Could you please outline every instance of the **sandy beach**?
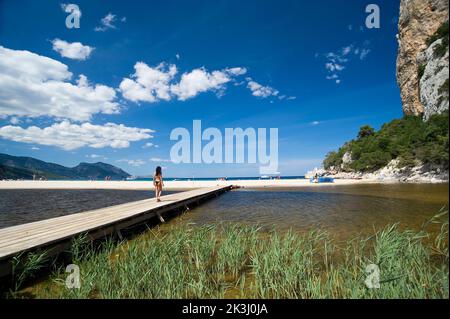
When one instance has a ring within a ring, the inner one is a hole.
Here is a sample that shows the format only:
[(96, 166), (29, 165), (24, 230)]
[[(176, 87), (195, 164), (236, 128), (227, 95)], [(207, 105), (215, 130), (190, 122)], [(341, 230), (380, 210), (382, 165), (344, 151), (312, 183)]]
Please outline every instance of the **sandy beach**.
[[(243, 180), (221, 181), (164, 181), (164, 188), (168, 190), (174, 190), (191, 189), (215, 186), (233, 185), (245, 188), (264, 188), (287, 187), (317, 187), (335, 185), (335, 186), (344, 185), (375, 183), (381, 182), (377, 180), (371, 180), (341, 179), (337, 179), (332, 183), (311, 183), (306, 179), (282, 180)], [(152, 181), (0, 181), (0, 189), (110, 189), (139, 190), (153, 188)]]

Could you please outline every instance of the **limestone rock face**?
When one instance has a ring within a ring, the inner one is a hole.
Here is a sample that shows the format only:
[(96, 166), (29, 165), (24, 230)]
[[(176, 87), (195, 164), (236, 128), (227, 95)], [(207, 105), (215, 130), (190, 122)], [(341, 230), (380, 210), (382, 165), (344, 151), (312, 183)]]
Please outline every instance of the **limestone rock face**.
[[(419, 61), (424, 58), (424, 53), (428, 48), (427, 41), (448, 18), (448, 9), (449, 5), (447, 0), (401, 0), (400, 5), (400, 9), (398, 38), (399, 46), (397, 60), (397, 79), (400, 90), (403, 106), (403, 112), (407, 115), (429, 115), (433, 114), (434, 110), (440, 110), (442, 106), (436, 106), (436, 103), (439, 98), (429, 97), (435, 93), (431, 93), (424, 87), (437, 82), (432, 78), (436, 75), (430, 70), (428, 74), (430, 77), (420, 85), (419, 70)], [(434, 58), (431, 53), (429, 61), (425, 53), (428, 65)], [(447, 79), (448, 77), (448, 52), (446, 56), (447, 62)], [(421, 91), (425, 91), (423, 99), (421, 99)], [(440, 78), (442, 74), (442, 69), (438, 74)]]
[(352, 163), (352, 158), (351, 153), (347, 151), (343, 156), (342, 159), (341, 169), (344, 169), (348, 167), (348, 165)]
[(443, 57), (438, 57), (434, 54), (436, 47), (442, 43), (442, 39), (439, 39), (431, 44), (423, 54), (419, 56), (418, 60), (424, 67), (424, 72), (420, 79), (419, 86), (420, 100), (424, 108), (424, 119), (427, 120), (432, 114), (441, 113), (446, 110), (448, 110), (449, 105), (448, 92), (441, 89), (449, 82), (445, 83), (449, 77), (449, 53), (448, 49)]

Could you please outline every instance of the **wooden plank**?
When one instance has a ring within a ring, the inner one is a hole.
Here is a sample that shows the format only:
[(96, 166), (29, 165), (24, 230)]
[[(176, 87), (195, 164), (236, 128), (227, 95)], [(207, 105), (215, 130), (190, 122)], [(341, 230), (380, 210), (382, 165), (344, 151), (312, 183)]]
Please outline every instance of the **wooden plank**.
[(218, 192), (222, 192), (230, 189), (230, 185), (225, 187), (214, 187), (189, 191), (175, 194), (168, 195), (161, 197), (162, 201), (157, 203), (155, 199), (150, 199), (103, 208), (82, 213), (78, 213), (26, 224), (14, 226), (8, 228), (0, 229), (0, 260), (10, 257), (21, 252), (49, 245), (59, 241), (66, 240), (81, 233), (86, 233), (103, 228), (113, 226), (122, 222), (127, 221), (127, 225), (133, 225), (133, 219), (147, 214), (149, 218), (158, 212), (163, 210), (180, 208), (189, 203), (197, 201), (210, 196)]

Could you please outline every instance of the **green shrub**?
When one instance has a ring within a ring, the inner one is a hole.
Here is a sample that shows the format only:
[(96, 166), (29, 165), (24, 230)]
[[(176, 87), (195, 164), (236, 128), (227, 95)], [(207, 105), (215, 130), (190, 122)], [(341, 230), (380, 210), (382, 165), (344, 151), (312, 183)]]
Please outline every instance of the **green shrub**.
[(438, 29), (427, 41), (428, 46), (435, 42), (436, 40), (441, 39), (443, 39), (441, 43), (435, 47), (434, 52), (434, 57), (436, 58), (443, 57), (447, 51), (448, 50), (449, 42), (449, 30), (448, 21), (447, 21), (441, 25)]
[(360, 127), (360, 130), (358, 134), (358, 139), (360, 139), (371, 136), (375, 134), (375, 130), (371, 126), (367, 125)]
[(419, 80), (421, 79), (424, 74), (426, 66), (425, 64), (423, 65), (419, 65), (418, 68), (418, 76)]

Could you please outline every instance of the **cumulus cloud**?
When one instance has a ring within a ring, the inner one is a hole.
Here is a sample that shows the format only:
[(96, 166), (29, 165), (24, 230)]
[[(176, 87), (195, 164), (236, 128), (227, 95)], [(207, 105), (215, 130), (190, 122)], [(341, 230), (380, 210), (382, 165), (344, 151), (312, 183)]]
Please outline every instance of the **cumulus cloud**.
[(177, 72), (177, 67), (174, 65), (168, 65), (164, 63), (161, 63), (157, 66), (153, 68), (142, 62), (138, 62), (134, 65), (135, 73), (131, 75), (131, 78), (124, 78), (120, 84), (119, 88), (124, 98), (136, 102), (143, 101), (153, 103), (161, 100), (165, 100), (167, 101), (171, 99), (170, 90), (170, 82)]
[(63, 57), (78, 60), (86, 60), (90, 55), (94, 48), (83, 44), (79, 42), (70, 43), (57, 38), (52, 41), (53, 50), (59, 53)]
[(131, 142), (152, 138), (153, 130), (131, 127), (127, 127), (121, 124), (108, 123), (104, 125), (96, 125), (89, 123), (77, 124), (73, 124), (66, 120), (59, 123), (56, 123), (48, 127), (42, 128), (35, 126), (31, 126), (27, 128), (9, 125), (0, 128), (0, 137), (9, 140), (26, 143), (54, 146), (67, 150), (71, 150), (83, 147), (98, 148), (110, 147), (113, 148), (128, 148)]
[(231, 73), (220, 71), (214, 71), (210, 73), (203, 68), (199, 68), (183, 74), (179, 83), (175, 84), (171, 86), (171, 92), (176, 95), (179, 100), (183, 101), (188, 99), (194, 97), (200, 93), (205, 92), (212, 90), (219, 91), (224, 89), (223, 85), (231, 81)]
[(136, 102), (145, 102), (154, 103), (163, 100), (168, 101), (172, 99), (176, 99), (183, 101), (192, 98), (201, 93), (209, 91), (214, 91), (220, 94), (225, 88), (225, 84), (233, 80), (234, 78), (247, 72), (245, 68), (236, 67), (223, 69), (210, 72), (203, 68), (198, 68), (182, 74), (178, 82), (175, 78), (178, 72), (176, 65), (172, 64), (161, 63), (155, 67), (149, 66), (143, 62), (137, 62), (134, 67), (135, 71), (129, 78), (124, 78), (120, 84), (119, 88), (124, 98)]
[(43, 116), (70, 119), (78, 121), (87, 121), (95, 113), (114, 114), (119, 113), (120, 107), (116, 100), (116, 93), (113, 88), (99, 84), (90, 84), (86, 76), (80, 75), (74, 84), (71, 80), (73, 75), (65, 64), (50, 58), (24, 50), (13, 50), (0, 46), (0, 116), (36, 117)]
[(269, 86), (264, 86), (254, 81), (250, 78), (247, 78), (248, 83), (247, 84), (247, 88), (249, 88), (252, 93), (252, 95), (257, 97), (266, 98), (272, 96), (277, 96), (279, 93), (279, 91)]
[[(117, 17), (115, 14), (109, 13), (104, 17), (102, 18), (100, 22), (100, 26), (95, 27), (95, 29), (94, 30), (98, 32), (104, 32), (110, 29), (115, 29), (117, 28), (115, 24), (117, 21)], [(123, 23), (126, 22), (126, 17), (122, 17), (119, 21)]]

